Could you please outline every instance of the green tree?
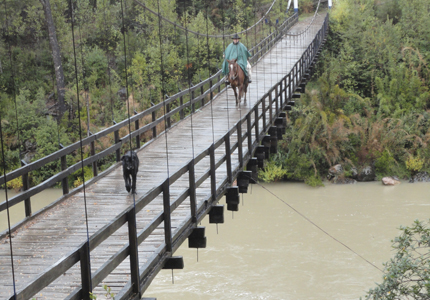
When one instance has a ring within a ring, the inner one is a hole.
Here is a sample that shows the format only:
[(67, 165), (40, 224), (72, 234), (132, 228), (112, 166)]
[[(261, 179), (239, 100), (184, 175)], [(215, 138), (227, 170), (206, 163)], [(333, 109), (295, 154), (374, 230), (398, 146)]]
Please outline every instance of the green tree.
[(385, 268), (382, 283), (376, 285), (377, 287), (368, 291), (364, 299), (373, 300), (418, 299), (430, 299), (430, 221), (424, 222), (416, 220), (411, 227), (400, 227), (401, 234), (392, 241), (392, 246), (395, 252), (394, 257), (384, 264)]

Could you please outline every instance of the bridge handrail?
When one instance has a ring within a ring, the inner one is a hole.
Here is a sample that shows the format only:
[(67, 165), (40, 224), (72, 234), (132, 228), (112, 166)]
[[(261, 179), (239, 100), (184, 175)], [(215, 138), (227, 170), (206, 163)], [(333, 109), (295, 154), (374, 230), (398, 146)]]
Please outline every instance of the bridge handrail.
[[(94, 289), (113, 270), (130, 255), (130, 261), (137, 256), (137, 249), (131, 248), (132, 243), (136, 248), (164, 221), (165, 242), (159, 246), (156, 253), (145, 263), (145, 267), (137, 276), (132, 273), (130, 281), (117, 296), (118, 300), (135, 293), (136, 286), (147, 287), (156, 274), (155, 270), (161, 269), (164, 263), (188, 236), (190, 232), (222, 196), (227, 188), (232, 185), (239, 172), (244, 169), (245, 163), (251, 158), (256, 147), (263, 139), (265, 133), (274, 121), (276, 115), (280, 113), (287, 100), (292, 98), (292, 93), (304, 78), (305, 72), (316, 58), (317, 53), (323, 42), (328, 30), (328, 14), (323, 25), (312, 42), (292, 69), (257, 102), (253, 109), (243, 116), (230, 131), (195, 157), (165, 180), (137, 200), (135, 207), (132, 205), (91, 236), (89, 243), (85, 242), (57, 262), (28, 285), (17, 293), (17, 299), (25, 299), (30, 298), (63, 274), (75, 264), (81, 261), (82, 287), (74, 290), (66, 299), (81, 299), (82, 295), (87, 294), (90, 284)], [(126, 223), (135, 222), (135, 214), (161, 194), (163, 195), (164, 210), (157, 214), (147, 226), (138, 233), (129, 227), (129, 242), (113, 255), (92, 275), (90, 270), (84, 264), (90, 251), (94, 249)], [(172, 235), (172, 230), (170, 222), (170, 214), (188, 197), (190, 197), (191, 210), (190, 214), (184, 222), (183, 226)], [(184, 191), (171, 203), (169, 186), (186, 173), (189, 173), (190, 187)], [(211, 178), (211, 195), (196, 204), (196, 190), (207, 178)], [(208, 156), (211, 161), (211, 167), (198, 178), (195, 177), (194, 166)], [(226, 162), (227, 175), (223, 179), (223, 184), (216, 187), (216, 170), (222, 166)], [(215, 150), (224, 144), (227, 152), (215, 162)], [(231, 155), (238, 149), (238, 163), (232, 171), (231, 167)], [(238, 135), (236, 144), (230, 145), (230, 138), (236, 131)], [(248, 149), (243, 151), (242, 147), (247, 138)], [(242, 126), (246, 123), (247, 131), (241, 134)], [(264, 128), (258, 128), (261, 120)], [(250, 122), (253, 115), (255, 116), (254, 122)], [(254, 142), (252, 138), (252, 131), (254, 131)], [(270, 99), (266, 106), (266, 98)], [(11, 295), (10, 300), (15, 298)]]
[[(185, 108), (191, 107), (193, 113), (195, 104), (201, 101), (203, 107), (205, 97), (211, 95), (210, 101), (213, 101), (212, 94), (218, 87), (218, 93), (224, 80), (221, 76), (222, 71), (220, 69), (216, 74), (189, 88), (169, 97), (165, 100), (141, 112), (136, 114), (125, 120), (82, 139), (82, 146), (90, 145), (94, 150), (94, 143), (102, 137), (114, 133), (115, 137), (115, 144), (85, 159), (82, 163), (80, 162), (68, 167), (67, 166), (65, 157), (75, 151), (79, 149), (81, 145), (80, 141), (74, 143), (40, 159), (25, 165), (6, 174), (6, 176), (0, 176), (0, 185), (5, 184), (6, 178), (8, 182), (21, 176), (26, 177), (31, 172), (60, 159), (62, 164), (62, 171), (39, 184), (30, 188), (24, 186), (24, 191), (13, 197), (6, 204), (6, 201), (0, 203), (0, 212), (6, 210), (8, 205), (10, 207), (25, 201), (26, 219), (32, 215), (31, 210), (30, 197), (50, 187), (58, 182), (62, 181), (63, 193), (65, 195), (69, 193), (67, 177), (81, 167), (93, 164), (93, 174), (95, 178), (98, 173), (96, 164), (97, 160), (115, 152), (117, 162), (119, 162), (121, 147), (128, 142), (129, 138), (135, 138), (138, 146), (140, 146), (140, 135), (153, 129), (153, 139), (156, 135), (155, 131), (157, 125), (165, 121), (165, 128), (170, 128), (170, 117), (179, 112), (182, 120), (185, 116), (183, 114)], [(262, 55), (264, 48), (266, 53), (270, 48), (269, 44), (273, 45), (275, 41), (279, 39), (280, 34), (274, 36), (275, 30), (249, 50), (261, 48), (251, 60), (252, 64), (258, 60), (258, 56)], [(124, 127), (128, 127), (129, 122), (137, 124), (142, 119), (151, 115), (153, 116), (153, 121), (119, 139), (119, 130)], [(298, 19), (298, 14), (295, 13), (284, 21), (279, 27), (282, 32), (289, 29)], [(188, 94), (192, 95), (191, 99), (187, 102), (170, 111), (170, 105), (175, 101)], [(159, 118), (155, 119), (154, 115), (157, 111), (164, 110), (166, 106), (166, 110)], [(193, 92), (199, 89), (202, 91), (201, 95), (194, 97)], [(209, 88), (203, 92), (203, 86), (209, 83)], [(215, 80), (219, 81), (214, 84), (211, 82)]]

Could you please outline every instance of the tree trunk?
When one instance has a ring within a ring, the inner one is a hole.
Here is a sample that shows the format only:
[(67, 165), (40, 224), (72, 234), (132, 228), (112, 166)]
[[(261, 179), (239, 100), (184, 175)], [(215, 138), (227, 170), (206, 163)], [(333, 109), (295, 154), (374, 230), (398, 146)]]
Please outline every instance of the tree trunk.
[(48, 30), (50, 47), (51, 47), (53, 61), (54, 65), (56, 81), (57, 86), (58, 104), (58, 112), (57, 121), (60, 122), (66, 108), (65, 105), (65, 82), (63, 70), (62, 66), (60, 48), (56, 35), (56, 30), (51, 11), (50, 0), (39, 0), (42, 4), (44, 10), (46, 23)]

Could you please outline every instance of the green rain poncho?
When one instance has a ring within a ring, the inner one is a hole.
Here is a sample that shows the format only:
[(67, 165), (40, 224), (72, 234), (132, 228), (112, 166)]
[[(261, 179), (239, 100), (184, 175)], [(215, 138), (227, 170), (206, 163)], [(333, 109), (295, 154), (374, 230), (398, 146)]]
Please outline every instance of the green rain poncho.
[(244, 72), (247, 77), (248, 75), (246, 67), (247, 65), (247, 60), (251, 55), (243, 44), (239, 42), (238, 44), (231, 43), (226, 49), (225, 52), (225, 59), (223, 63), (222, 70), (224, 75), (227, 75), (229, 73), (227, 60), (236, 59), (237, 57), (237, 62)]

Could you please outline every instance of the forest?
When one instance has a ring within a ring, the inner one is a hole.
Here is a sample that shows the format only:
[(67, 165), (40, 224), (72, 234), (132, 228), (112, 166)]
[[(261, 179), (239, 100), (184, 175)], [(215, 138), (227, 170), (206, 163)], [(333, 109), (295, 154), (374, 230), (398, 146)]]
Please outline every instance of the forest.
[(308, 84), (306, 93), (297, 104), (290, 115), (290, 126), (279, 153), (272, 157), (261, 177), (265, 180), (270, 181), (285, 178), (292, 180), (303, 180), (313, 186), (322, 185), (330, 167), (340, 163), (344, 167), (346, 177), (352, 175), (352, 170), (368, 165), (374, 167), (376, 180), (386, 176), (397, 176), (401, 179), (407, 179), (417, 173), (430, 171), (430, 105), (429, 82), (430, 36), (430, 2), (426, 0), (394, 0), (390, 1), (368, 0), (345, 0), (336, 1), (330, 15), (330, 32), (321, 57), (318, 62), (318, 68), (316, 73)]
[[(165, 95), (171, 95), (214, 74), (220, 69), (224, 48), (231, 42), (230, 38), (205, 38), (203, 34), (210, 35), (224, 35), (239, 32), (253, 24), (263, 16), (273, 4), (273, 0), (232, 1), (172, 0), (23, 0), (2, 0), (0, 51), (0, 112), (6, 165), (0, 165), (0, 170), (10, 171), (20, 167), (22, 161), (29, 163), (56, 151), (62, 146), (66, 146), (91, 133), (97, 132), (127, 118), (134, 111), (142, 111), (154, 104), (160, 103)], [(286, 19), (287, 0), (276, 1), (266, 18), (266, 23), (256, 27), (253, 34), (245, 37), (250, 45), (269, 33), (271, 19)], [(59, 162), (31, 172), (30, 185), (36, 185), (61, 170)], [(97, 162), (99, 170), (104, 170), (116, 161), (112, 155)], [(159, 18), (158, 14), (176, 24), (203, 35), (186, 34), (180, 28)], [(68, 178), (71, 185), (77, 186), (83, 182), (77, 172)], [(101, 139), (96, 145), (97, 152), (105, 149), (111, 140)], [(22, 186), (21, 178), (9, 181), (8, 186), (18, 190)], [(80, 155), (67, 155), (69, 166), (80, 160)], [(85, 167), (85, 180), (92, 176), (90, 167)], [(84, 158), (89, 155), (90, 149), (84, 148)], [(131, 108), (127, 108), (127, 94)]]

